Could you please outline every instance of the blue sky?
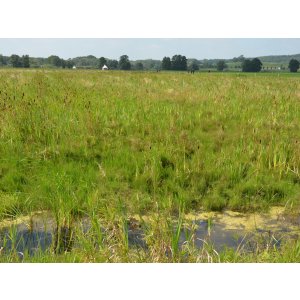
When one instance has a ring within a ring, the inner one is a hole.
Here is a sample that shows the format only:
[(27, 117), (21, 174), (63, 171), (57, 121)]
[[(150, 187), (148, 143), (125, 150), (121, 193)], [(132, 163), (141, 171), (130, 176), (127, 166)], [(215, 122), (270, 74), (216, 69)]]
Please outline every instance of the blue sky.
[(155, 59), (161, 59), (165, 56), (172, 56), (176, 54), (184, 55), (188, 58), (204, 59), (205, 58), (230, 58), (241, 55), (248, 57), (262, 56), (267, 55), (284, 55), (300, 53), (300, 39), (262, 38), (257, 38), (253, 39), (249, 38), (219, 38), (169, 39), (159, 38), (155, 39), (147, 38), (111, 38), (107, 39), (103, 38), (86, 39), (80, 38), (71, 39), (63, 38), (22, 38), (18, 39), (14, 38), (0, 38), (0, 54), (6, 55), (17, 54), (19, 55), (28, 54), (35, 57), (47, 57), (54, 54), (66, 59), (78, 56), (93, 55), (97, 57), (103, 56), (108, 58), (117, 59), (123, 54), (127, 54), (131, 60), (152, 58)]

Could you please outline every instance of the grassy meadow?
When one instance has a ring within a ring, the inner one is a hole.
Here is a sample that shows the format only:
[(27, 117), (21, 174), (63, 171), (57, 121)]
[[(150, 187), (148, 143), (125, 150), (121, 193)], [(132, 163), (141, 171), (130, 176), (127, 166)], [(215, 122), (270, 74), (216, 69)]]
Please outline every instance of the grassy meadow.
[[(300, 207), (300, 79), (298, 75), (281, 74), (205, 73), (150, 72), (27, 70), (6, 69), (0, 71), (0, 220), (15, 218), (38, 211), (48, 211), (53, 215), (58, 225), (71, 227), (75, 219), (86, 217), (93, 221), (89, 233), (79, 235), (81, 248), (67, 253), (43, 253), (39, 256), (28, 258), (29, 261), (152, 261), (250, 261), (300, 261), (300, 242), (268, 252), (246, 255), (229, 251), (216, 255), (213, 249), (196, 250), (191, 246), (181, 250), (177, 248), (178, 231), (171, 228), (181, 228), (186, 213), (201, 211), (220, 211), (228, 209), (241, 212), (266, 211), (273, 206), (285, 206), (295, 211)], [(146, 227), (148, 251), (132, 249), (128, 246), (127, 228), (129, 219), (134, 216), (152, 216), (156, 221)], [(0, 261), (16, 261), (14, 253), (8, 256), (0, 256)], [(104, 236), (100, 229), (101, 225), (112, 229), (109, 236)]]

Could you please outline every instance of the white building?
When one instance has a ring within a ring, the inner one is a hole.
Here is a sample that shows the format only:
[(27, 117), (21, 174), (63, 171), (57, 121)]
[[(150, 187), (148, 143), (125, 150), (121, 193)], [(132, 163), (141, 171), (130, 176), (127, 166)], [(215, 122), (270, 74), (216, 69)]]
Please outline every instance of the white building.
[(108, 67), (105, 65), (103, 65), (102, 70), (108, 70)]

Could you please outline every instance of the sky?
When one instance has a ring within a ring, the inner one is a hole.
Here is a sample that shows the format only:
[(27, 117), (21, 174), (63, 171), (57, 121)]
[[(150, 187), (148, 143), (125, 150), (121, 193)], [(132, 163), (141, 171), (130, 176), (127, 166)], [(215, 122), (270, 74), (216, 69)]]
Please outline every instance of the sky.
[(163, 38), (0, 38), (0, 54), (7, 56), (14, 54), (21, 55), (27, 54), (33, 57), (47, 57), (51, 55), (57, 55), (64, 59), (73, 58), (79, 56), (93, 55), (97, 57), (103, 56), (112, 59), (117, 59), (122, 55), (126, 54), (132, 60), (153, 58), (161, 60), (165, 56), (171, 57), (176, 54), (184, 55), (188, 58), (205, 59), (210, 59), (214, 58), (219, 59), (224, 58), (224, 59), (236, 57), (242, 55), (246, 57), (252, 57), (270, 55), (287, 55), (300, 53), (300, 38), (291, 39), (275, 38), (187, 38), (171, 38), (167, 39)]

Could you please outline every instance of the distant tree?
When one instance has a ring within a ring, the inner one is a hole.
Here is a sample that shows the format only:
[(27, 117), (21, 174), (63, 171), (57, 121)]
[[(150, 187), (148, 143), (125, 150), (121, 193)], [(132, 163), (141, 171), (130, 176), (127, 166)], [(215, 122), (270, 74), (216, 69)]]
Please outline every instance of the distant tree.
[(100, 57), (99, 60), (99, 67), (101, 70), (103, 66), (107, 64), (107, 60), (103, 57)]
[(143, 70), (144, 68), (143, 64), (141, 62), (137, 62), (139, 63), (136, 63), (135, 68), (137, 70)]
[(178, 55), (174, 55), (172, 58), (171, 62), (172, 70), (180, 70), (182, 71), (187, 70), (187, 60), (185, 56)]
[(171, 61), (170, 57), (164, 57), (162, 61), (162, 69), (165, 70), (171, 70)]
[(247, 59), (245, 59), (242, 64), (242, 71), (245, 72), (251, 72), (252, 70), (251, 60)]
[(29, 55), (23, 55), (22, 58), (22, 64), (23, 68), (29, 68), (30, 66)]
[(235, 57), (231, 60), (234, 62), (243, 62), (245, 59), (244, 55), (240, 55), (239, 57)]
[(224, 60), (219, 60), (217, 63), (217, 70), (219, 71), (223, 71), (226, 67), (227, 69), (227, 66)]
[(262, 63), (258, 58), (254, 58), (251, 63), (252, 63), (252, 66), (253, 72), (260, 72), (262, 68)]
[(73, 66), (74, 65), (71, 59), (68, 59), (66, 62), (66, 68), (67, 68), (71, 69)]
[(72, 59), (72, 63), (78, 67), (87, 68), (92, 69), (90, 68), (95, 68), (95, 69), (99, 68), (99, 59), (92, 55), (88, 55), (88, 56), (77, 57)]
[(298, 60), (294, 59), (291, 59), (289, 63), (288, 67), (290, 70), (290, 72), (297, 72), (299, 68), (300, 64)]
[(239, 63), (240, 62), (243, 62), (245, 59), (244, 55), (240, 55), (238, 58)]
[(108, 60), (107, 63), (108, 68), (112, 70), (117, 69), (118, 69), (118, 66), (119, 64), (117, 60)]
[(15, 54), (11, 55), (10, 60), (10, 61), (12, 65), (12, 67), (17, 68), (22, 67), (22, 63), (21, 59), (18, 55)]
[(212, 68), (213, 66), (212, 62), (206, 59), (204, 59), (203, 62), (202, 67), (205, 68)]
[(199, 66), (198, 63), (194, 62), (191, 64), (191, 70), (196, 70), (194, 71), (199, 70)]
[(61, 59), (60, 64), (63, 69), (67, 68), (66, 67), (66, 61), (63, 59)]
[(0, 58), (0, 66), (2, 66), (6, 64), (5, 60), (3, 55), (1, 53)]
[(192, 70), (190, 71), (195, 70), (193, 71), (199, 70), (199, 62), (195, 59), (189, 59), (187, 63), (187, 66), (188, 70)]
[(254, 58), (253, 60), (245, 59), (242, 64), (242, 71), (245, 72), (260, 72), (262, 67), (262, 63), (261, 62), (258, 58)]
[(137, 62), (141, 62), (143, 65), (143, 70), (154, 70), (152, 71), (160, 70), (161, 68), (161, 61), (159, 60), (148, 59), (144, 60), (140, 60)]
[(122, 55), (119, 60), (119, 68), (122, 70), (130, 70), (131, 68), (131, 64), (129, 60), (129, 57), (126, 55)]
[(59, 57), (55, 55), (52, 55), (47, 58), (49, 59), (47, 59), (49, 64), (52, 65), (56, 67), (58, 67), (62, 66), (62, 61)]

